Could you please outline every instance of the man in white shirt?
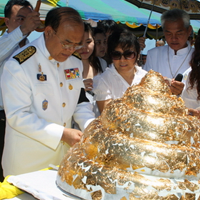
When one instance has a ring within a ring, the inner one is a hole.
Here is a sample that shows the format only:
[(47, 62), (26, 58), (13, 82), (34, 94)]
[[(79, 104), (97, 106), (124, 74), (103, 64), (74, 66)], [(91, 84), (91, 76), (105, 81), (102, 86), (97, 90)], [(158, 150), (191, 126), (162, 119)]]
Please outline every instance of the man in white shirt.
[(92, 106), (86, 97), (82, 77), (83, 68), (82, 61), (76, 57), (71, 55), (77, 50), (82, 48), (82, 41), (84, 33), (84, 28), (83, 21), (77, 11), (69, 7), (61, 7), (50, 10), (46, 16), (44, 33), (38, 38), (14, 53), (5, 64), (1, 80), (2, 87), (3, 101), (7, 119), (6, 128), (5, 143), (2, 161), (4, 173), (6, 176), (10, 174), (14, 175), (31, 172), (45, 168), (50, 164), (59, 165), (64, 156), (72, 145), (80, 141), (83, 133), (79, 130), (71, 128), (72, 117), (79, 126), (82, 132), (94, 118), (94, 114), (92, 111)]
[[(34, 11), (32, 6), (28, 1), (24, 0), (10, 0), (6, 5), (4, 11), (5, 19), (5, 23), (7, 27), (7, 31), (4, 34), (0, 39), (0, 45), (1, 49), (0, 54), (0, 79), (1, 81), (2, 70), (3, 72), (3, 67), (5, 63), (12, 54), (19, 48), (23, 46), (28, 42), (27, 40), (27, 36), (40, 25), (40, 22), (39, 13)], [(5, 115), (3, 105), (1, 89), (0, 87), (0, 160), (1, 162), (3, 148), (4, 146), (5, 124)], [(3, 179), (3, 174), (1, 164), (0, 166), (0, 181), (4, 180)]]
[(161, 18), (161, 22), (163, 29), (166, 41), (167, 41), (168, 45), (163, 46), (154, 48), (148, 51), (146, 65), (145, 63), (144, 69), (148, 71), (151, 69), (160, 73), (165, 77), (173, 80), (170, 83), (170, 87), (173, 94), (180, 95), (183, 89), (184, 85), (182, 82), (176, 81), (174, 79), (178, 74), (182, 74), (191, 66), (189, 64), (193, 50), (193, 49), (188, 41), (188, 38), (192, 30), (190, 23), (190, 18), (188, 14), (184, 11), (179, 9), (173, 9), (169, 10), (162, 14)]

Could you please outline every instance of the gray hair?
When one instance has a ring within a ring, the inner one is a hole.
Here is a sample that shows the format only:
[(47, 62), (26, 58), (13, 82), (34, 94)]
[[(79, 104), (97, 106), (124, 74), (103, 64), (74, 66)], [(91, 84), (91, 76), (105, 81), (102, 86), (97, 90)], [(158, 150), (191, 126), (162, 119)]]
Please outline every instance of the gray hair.
[(165, 22), (168, 21), (174, 22), (179, 20), (182, 19), (184, 23), (184, 27), (187, 28), (189, 28), (190, 24), (190, 18), (189, 14), (184, 11), (180, 9), (173, 9), (171, 10), (166, 11), (162, 14), (161, 19), (161, 23), (163, 30), (164, 28)]

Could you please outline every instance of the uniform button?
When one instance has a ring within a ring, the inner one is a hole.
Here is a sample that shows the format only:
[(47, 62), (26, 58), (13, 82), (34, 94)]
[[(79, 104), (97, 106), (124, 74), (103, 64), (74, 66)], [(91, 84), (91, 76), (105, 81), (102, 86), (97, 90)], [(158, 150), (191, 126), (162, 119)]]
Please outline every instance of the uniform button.
[(64, 107), (67, 105), (64, 103), (61, 105)]
[(60, 83), (60, 87), (63, 87), (63, 83), (61, 81)]
[(66, 123), (64, 123), (63, 125), (65, 128), (66, 124)]
[(58, 68), (60, 66), (58, 62), (57, 65)]
[(73, 88), (73, 87), (70, 83), (68, 87), (71, 91)]
[(53, 59), (50, 55), (49, 58), (49, 60), (52, 60)]

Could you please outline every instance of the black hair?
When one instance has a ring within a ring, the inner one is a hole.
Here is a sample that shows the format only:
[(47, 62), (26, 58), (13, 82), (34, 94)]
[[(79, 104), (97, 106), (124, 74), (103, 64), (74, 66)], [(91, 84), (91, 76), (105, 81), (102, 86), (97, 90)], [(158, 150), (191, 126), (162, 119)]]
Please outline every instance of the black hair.
[(93, 30), (93, 35), (95, 36), (97, 34), (104, 34), (106, 37), (105, 33), (104, 29), (103, 29), (99, 27), (94, 27)]
[(196, 87), (198, 96), (197, 95), (197, 100), (200, 100), (200, 30), (199, 28), (198, 34), (195, 40), (195, 44), (194, 45), (195, 49), (192, 55), (192, 57), (190, 63), (192, 69), (190, 73), (189, 79), (190, 87), (187, 89), (191, 89), (195, 87), (194, 86)]
[(114, 31), (108, 38), (108, 53), (110, 60), (111, 58), (111, 54), (115, 49), (115, 48), (119, 46), (124, 50), (126, 50), (132, 48), (136, 51), (136, 58), (137, 56), (137, 59), (140, 54), (140, 46), (136, 36), (130, 31), (128, 29), (124, 28), (119, 28), (119, 29)]
[[(94, 67), (97, 72), (103, 72), (103, 70), (101, 66), (100, 62), (98, 58), (95, 54), (95, 47), (94, 45), (94, 49), (92, 53), (89, 58), (89, 63), (90, 63), (92, 67)], [(89, 32), (92, 36), (92, 37), (94, 41), (94, 32), (90, 24), (86, 22), (84, 22), (84, 24), (85, 32)]]
[(14, 5), (18, 5), (26, 7), (31, 7), (33, 10), (33, 7), (29, 1), (25, 0), (9, 0), (6, 5), (4, 9), (4, 15), (6, 18), (10, 18), (12, 13), (12, 8)]
[(57, 30), (61, 22), (61, 20), (66, 20), (71, 21), (82, 24), (83, 22), (80, 15), (79, 14), (75, 9), (68, 7), (60, 7), (58, 8), (54, 8), (50, 10), (47, 14), (45, 21), (45, 27), (50, 26), (51, 26), (54, 31), (58, 31)]
[(98, 23), (98, 27), (102, 29), (104, 29), (104, 31), (105, 33), (110, 32), (111, 32), (115, 31), (118, 27), (118, 25), (115, 21), (111, 20), (103, 20), (99, 22)]

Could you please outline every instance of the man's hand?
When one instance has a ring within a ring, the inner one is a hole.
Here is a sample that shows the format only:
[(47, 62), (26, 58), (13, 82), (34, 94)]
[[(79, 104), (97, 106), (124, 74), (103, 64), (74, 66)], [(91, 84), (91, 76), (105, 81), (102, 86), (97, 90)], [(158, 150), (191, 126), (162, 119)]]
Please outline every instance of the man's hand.
[(173, 79), (172, 79), (170, 87), (172, 94), (176, 95), (180, 95), (181, 94), (184, 87), (184, 83), (180, 82), (181, 81), (176, 81)]
[(35, 11), (32, 11), (32, 13), (29, 13), (20, 27), (21, 31), (22, 31), (23, 35), (27, 35), (29, 34), (36, 29), (36, 28), (40, 26), (41, 22), (40, 20), (39, 13)]
[(200, 110), (189, 108), (188, 109), (188, 114), (193, 116), (197, 116), (200, 120)]
[(63, 132), (63, 134), (61, 140), (65, 142), (71, 146), (72, 146), (76, 143), (80, 141), (83, 134), (82, 132), (76, 129), (65, 128)]
[(93, 80), (91, 79), (86, 79), (83, 81), (85, 86), (85, 91), (91, 91), (93, 88)]
[(142, 50), (146, 47), (145, 42), (145, 37), (141, 37), (137, 39), (139, 40), (138, 41), (140, 45), (140, 49)]

